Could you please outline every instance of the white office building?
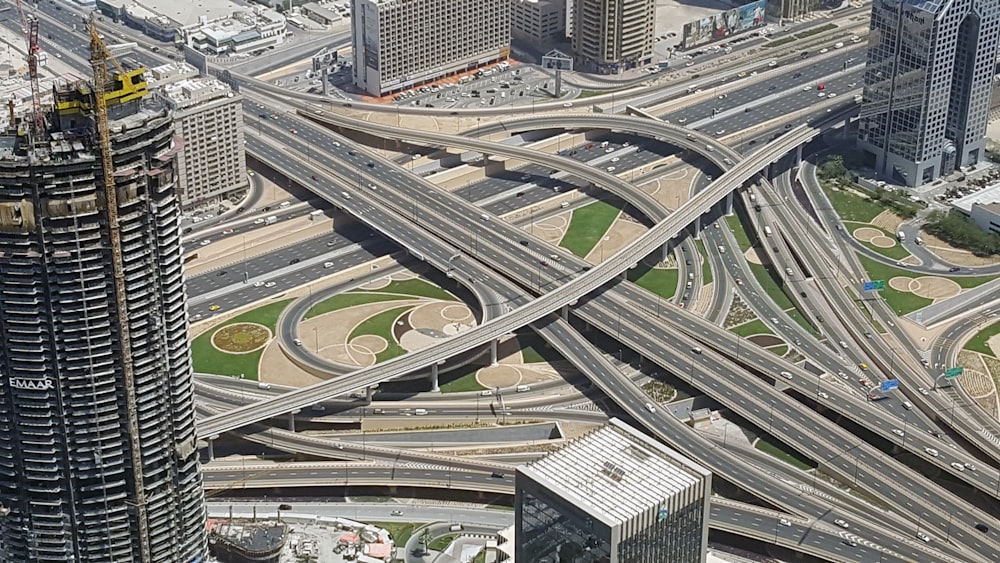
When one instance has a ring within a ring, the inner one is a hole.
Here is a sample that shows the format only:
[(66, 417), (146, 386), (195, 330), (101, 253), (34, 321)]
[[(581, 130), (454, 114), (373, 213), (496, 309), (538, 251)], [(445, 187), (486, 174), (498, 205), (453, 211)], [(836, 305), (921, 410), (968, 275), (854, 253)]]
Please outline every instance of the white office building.
[(570, 0), (574, 6), (572, 21), (572, 43), (578, 70), (611, 74), (646, 65), (652, 61), (655, 26), (655, 0)]
[(710, 514), (711, 472), (617, 419), (612, 419), (609, 424), (572, 442), (567, 446), (517, 470), (515, 486), (515, 540), (517, 561), (600, 561), (612, 563), (706, 562), (707, 556), (708, 523)]
[(176, 135), (182, 139), (183, 147), (176, 159), (182, 207), (187, 208), (216, 204), (233, 192), (248, 189), (244, 143), (244, 126), (241, 96), (233, 92), (229, 86), (213, 78), (190, 77), (190, 65), (175, 63), (153, 69), (151, 73), (157, 80), (153, 84), (158, 94), (173, 111)]
[(354, 83), (361, 90), (375, 96), (380, 96), (508, 58), (510, 50), (510, 34), (511, 6), (508, 0), (466, 0), (459, 2), (449, 0), (352, 0), (352, 34)]

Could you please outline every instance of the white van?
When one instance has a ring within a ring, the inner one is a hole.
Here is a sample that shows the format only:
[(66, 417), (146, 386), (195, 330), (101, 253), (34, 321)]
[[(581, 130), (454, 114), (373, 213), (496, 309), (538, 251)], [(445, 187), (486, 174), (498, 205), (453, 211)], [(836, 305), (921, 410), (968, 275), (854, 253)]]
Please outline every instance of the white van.
[(271, 384), (264, 382), (258, 382), (257, 387), (260, 389), (268, 390), (271, 389)]
[(564, 209), (568, 207), (569, 206), (569, 202), (562, 202), (559, 207)]
[(724, 254), (726, 251), (724, 246), (722, 245), (718, 245), (718, 249), (719, 253)]
[(769, 226), (765, 226), (764, 229), (764, 233), (766, 237), (770, 237), (773, 234), (771, 229)]
[(279, 208), (281, 208), (283, 209), (288, 207), (292, 204), (288, 201), (285, 201), (280, 204), (279, 203)]
[(350, 200), (351, 198), (350, 194), (347, 192), (345, 191), (341, 194), (344, 199), (346, 199)]
[(530, 391), (531, 387), (528, 385), (518, 385), (516, 388), (516, 392), (520, 393), (521, 392), (525, 392)]
[(841, 340), (840, 342), (839, 340), (839, 344), (844, 350), (848, 349), (848, 345), (845, 341)]
[(302, 344), (302, 343), (301, 339), (297, 338), (296, 337), (293, 341), (294, 345), (297, 346), (301, 346)]
[(414, 410), (415, 414), (419, 416), (427, 414), (427, 410), (422, 408), (418, 408)]
[(492, 396), (492, 391), (490, 390), (483, 390), (482, 392), (481, 390), (480, 396)]
[(479, 217), (483, 220), (489, 220), (489, 215), (485, 213), (482, 213)]
[(839, 42), (834, 45), (834, 49), (839, 49), (844, 47), (844, 43), (843, 42)]
[(330, 268), (334, 267), (335, 264), (332, 262), (325, 262), (323, 265), (324, 268)]

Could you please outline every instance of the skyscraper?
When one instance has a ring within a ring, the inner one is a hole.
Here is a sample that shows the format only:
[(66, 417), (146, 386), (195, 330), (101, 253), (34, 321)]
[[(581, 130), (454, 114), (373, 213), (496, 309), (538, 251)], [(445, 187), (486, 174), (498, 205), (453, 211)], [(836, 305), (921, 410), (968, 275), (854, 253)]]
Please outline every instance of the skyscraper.
[[(201, 475), (197, 457), (191, 373), (174, 159), (178, 148), (168, 107), (145, 96), (146, 84), (139, 69), (116, 75), (106, 88), (118, 213), (109, 213), (101, 151), (94, 114), (94, 88), (83, 82), (55, 90), (55, 108), (45, 112), (46, 127), (40, 132), (27, 116), (0, 133), (0, 503), (10, 511), (0, 519), (0, 560), (38, 562), (189, 562), (205, 553), (205, 519)], [(122, 276), (114, 275), (112, 232), (120, 232)]]
[(574, 441), (567, 446), (517, 470), (515, 486), (515, 560), (521, 562), (557, 561), (627, 563), (697, 562), (706, 560), (711, 488), (711, 473), (678, 453), (616, 419), (612, 419), (609, 424)]
[(984, 0), (873, 0), (864, 92), (858, 142), (859, 148), (873, 155), (878, 172), (902, 184), (916, 186), (929, 182), (956, 169), (979, 162), (984, 156), (985, 136), (1000, 29), (1000, 3)]
[(574, 4), (572, 19), (572, 45), (580, 69), (589, 72), (613, 73), (647, 64), (652, 61), (653, 45), (655, 29), (655, 0), (568, 0)]

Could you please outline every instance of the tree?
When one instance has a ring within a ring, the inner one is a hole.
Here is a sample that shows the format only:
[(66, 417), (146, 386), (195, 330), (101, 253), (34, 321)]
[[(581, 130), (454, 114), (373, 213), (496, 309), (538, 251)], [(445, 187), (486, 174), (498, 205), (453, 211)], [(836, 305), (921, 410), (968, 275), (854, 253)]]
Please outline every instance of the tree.
[(830, 155), (820, 166), (818, 170), (820, 176), (825, 179), (837, 179), (846, 178), (848, 174), (848, 170), (844, 162), (844, 157), (840, 155)]

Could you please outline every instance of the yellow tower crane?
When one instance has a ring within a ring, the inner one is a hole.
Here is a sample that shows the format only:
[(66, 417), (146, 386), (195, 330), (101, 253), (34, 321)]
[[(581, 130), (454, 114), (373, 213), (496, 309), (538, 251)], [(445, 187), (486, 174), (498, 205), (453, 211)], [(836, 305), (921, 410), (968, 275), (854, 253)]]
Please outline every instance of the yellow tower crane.
[(134, 504), (139, 535), (138, 540), (142, 563), (153, 563), (151, 558), (143, 468), (137, 410), (135, 382), (129, 325), (124, 266), (118, 212), (118, 193), (115, 181), (111, 134), (107, 114), (106, 92), (109, 82), (108, 62), (112, 63), (121, 77), (127, 75), (101, 38), (93, 16), (88, 20), (90, 58), (93, 74), (94, 113), (96, 118), (103, 169), (103, 181), (111, 247), (122, 366), (127, 409), (127, 418), (135, 496)]

